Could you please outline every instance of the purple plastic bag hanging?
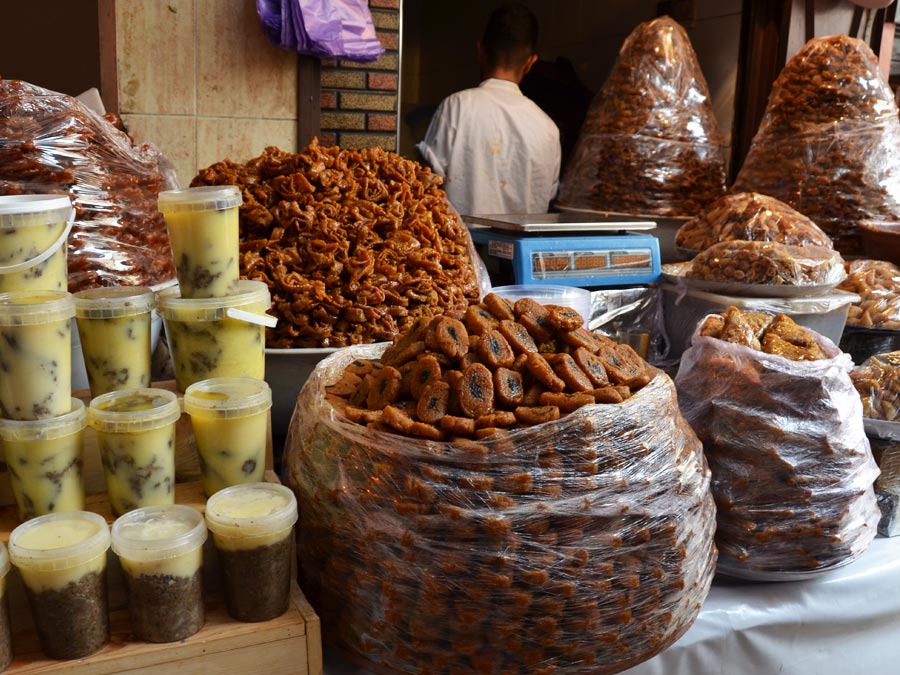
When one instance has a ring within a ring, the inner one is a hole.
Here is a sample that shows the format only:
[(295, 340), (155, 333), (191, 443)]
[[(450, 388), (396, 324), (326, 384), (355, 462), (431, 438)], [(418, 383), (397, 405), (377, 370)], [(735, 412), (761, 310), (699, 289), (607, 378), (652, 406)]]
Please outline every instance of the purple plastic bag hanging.
[(383, 54), (384, 50), (377, 38), (367, 0), (256, 0), (257, 12), (260, 18), (264, 34), (276, 46), (303, 54), (321, 57), (334, 57), (363, 62), (373, 61)]

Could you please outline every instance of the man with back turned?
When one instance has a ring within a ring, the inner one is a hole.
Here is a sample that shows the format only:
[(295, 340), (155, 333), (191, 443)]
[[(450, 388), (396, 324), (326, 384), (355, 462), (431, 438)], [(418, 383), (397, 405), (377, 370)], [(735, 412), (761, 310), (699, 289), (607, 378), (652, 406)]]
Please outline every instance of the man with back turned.
[(552, 120), (533, 102), (522, 94), (519, 85), (537, 59), (538, 24), (534, 14), (522, 4), (503, 5), (492, 13), (477, 48), (482, 81), (479, 86), (452, 94), (441, 103), (422, 142), (417, 146), (426, 162), (445, 179), (445, 189), (451, 202), (460, 213), (469, 215), (545, 213), (557, 190), (561, 156), (559, 132)]

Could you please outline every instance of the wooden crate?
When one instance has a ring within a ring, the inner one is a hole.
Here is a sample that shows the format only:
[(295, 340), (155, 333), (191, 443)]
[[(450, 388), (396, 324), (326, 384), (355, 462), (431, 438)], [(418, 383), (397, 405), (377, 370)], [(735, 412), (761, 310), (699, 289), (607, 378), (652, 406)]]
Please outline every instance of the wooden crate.
[[(76, 675), (100, 675), (118, 673), (137, 675), (169, 674), (190, 675), (212, 673), (219, 675), (323, 675), (320, 620), (296, 583), (292, 582), (290, 607), (283, 616), (267, 622), (247, 623), (232, 620), (226, 612), (220, 591), (220, 579), (215, 550), (210, 536), (204, 548), (204, 571), (206, 623), (196, 635), (177, 643), (153, 644), (132, 639), (128, 620), (124, 583), (117, 557), (110, 552), (108, 560), (108, 579), (111, 638), (105, 647), (89, 657), (68, 661), (49, 660), (41, 653), (21, 579), (14, 568), (8, 575), (8, 593), (15, 659), (4, 674), (61, 673)], [(199, 468), (189, 418), (183, 415), (177, 426), (175, 501), (204, 511), (206, 501), (199, 478)], [(86, 429), (84, 471), (87, 494), (85, 509), (101, 514), (110, 524), (114, 520), (105, 491), (96, 438), (91, 429)], [(9, 533), (20, 523), (5, 469), (0, 468), (0, 540), (8, 541)], [(268, 446), (266, 480), (277, 483), (278, 479), (272, 470), (271, 433)], [(153, 385), (174, 390), (173, 382)], [(79, 396), (86, 400), (87, 392), (77, 392)]]

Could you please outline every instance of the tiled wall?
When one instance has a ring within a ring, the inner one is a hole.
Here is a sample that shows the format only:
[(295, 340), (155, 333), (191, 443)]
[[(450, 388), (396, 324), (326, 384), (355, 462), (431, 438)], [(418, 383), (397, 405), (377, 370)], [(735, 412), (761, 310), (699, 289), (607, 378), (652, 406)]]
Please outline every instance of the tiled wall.
[(124, 122), (137, 140), (154, 142), (171, 160), (184, 187), (199, 169), (226, 158), (241, 162), (257, 155), (269, 144), (291, 151), (296, 150), (297, 126), (297, 55), (272, 46), (262, 35), (253, 0), (115, 0), (119, 109)]

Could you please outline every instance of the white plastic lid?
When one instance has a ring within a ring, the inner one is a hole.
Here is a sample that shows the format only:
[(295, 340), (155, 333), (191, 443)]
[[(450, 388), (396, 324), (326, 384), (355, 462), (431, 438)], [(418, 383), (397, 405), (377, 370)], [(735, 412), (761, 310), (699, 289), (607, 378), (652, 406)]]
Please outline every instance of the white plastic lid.
[(293, 526), (298, 517), (296, 498), (291, 490), (285, 486), (275, 483), (258, 482), (231, 486), (217, 492), (207, 500), (205, 515), (209, 529), (217, 535), (228, 537), (255, 537), (268, 535), (286, 530)]
[(66, 437), (83, 430), (86, 424), (86, 409), (84, 404), (80, 399), (72, 397), (71, 402), (71, 411), (63, 415), (36, 420), (22, 420), (0, 419), (0, 438), (4, 441), (42, 441)]
[(110, 544), (110, 531), (105, 519), (98, 514), (84, 511), (49, 513), (30, 520), (16, 527), (11, 533), (9, 539), (9, 557), (15, 566), (47, 571), (67, 569), (85, 563), (105, 553)]
[(95, 319), (114, 318), (138, 315), (149, 312), (153, 305), (153, 293), (148, 287), (132, 286), (117, 286), (87, 289), (78, 292), (73, 295), (77, 317)]
[(271, 305), (271, 298), (268, 286), (264, 281), (239, 280), (237, 292), (227, 296), (208, 298), (180, 298), (180, 289), (176, 286), (165, 289), (157, 294), (159, 307), (164, 319), (179, 321), (219, 321), (229, 318), (228, 310), (232, 308), (241, 308), (262, 306), (268, 309)]
[(191, 415), (203, 415), (230, 418), (244, 417), (268, 410), (272, 405), (272, 392), (267, 382), (255, 378), (233, 377), (218, 377), (200, 381), (188, 386), (184, 393), (183, 401), (185, 412)]
[(127, 433), (143, 431), (158, 428), (175, 422), (181, 417), (181, 406), (176, 394), (167, 390), (154, 388), (139, 388), (141, 389), (113, 391), (103, 394), (91, 400), (88, 410), (88, 425), (98, 431), (110, 433)]
[(160, 192), (158, 199), (158, 207), (160, 211), (169, 213), (214, 210), (223, 210), (239, 206), (243, 201), (241, 190), (236, 186), (230, 185), (222, 186), (205, 186)]
[(54, 222), (66, 222), (72, 214), (72, 205), (68, 195), (47, 195), (14, 195), (0, 196), (0, 228), (9, 228), (36, 225), (43, 225)]
[(10, 326), (42, 324), (55, 321), (70, 319), (75, 316), (75, 306), (73, 297), (70, 293), (62, 291), (17, 291), (0, 294), (0, 326)]
[(111, 534), (111, 545), (113, 550), (119, 557), (138, 562), (147, 562), (173, 558), (194, 551), (207, 540), (207, 530), (203, 514), (188, 505), (175, 505), (158, 505), (139, 508), (119, 517), (113, 524)]

